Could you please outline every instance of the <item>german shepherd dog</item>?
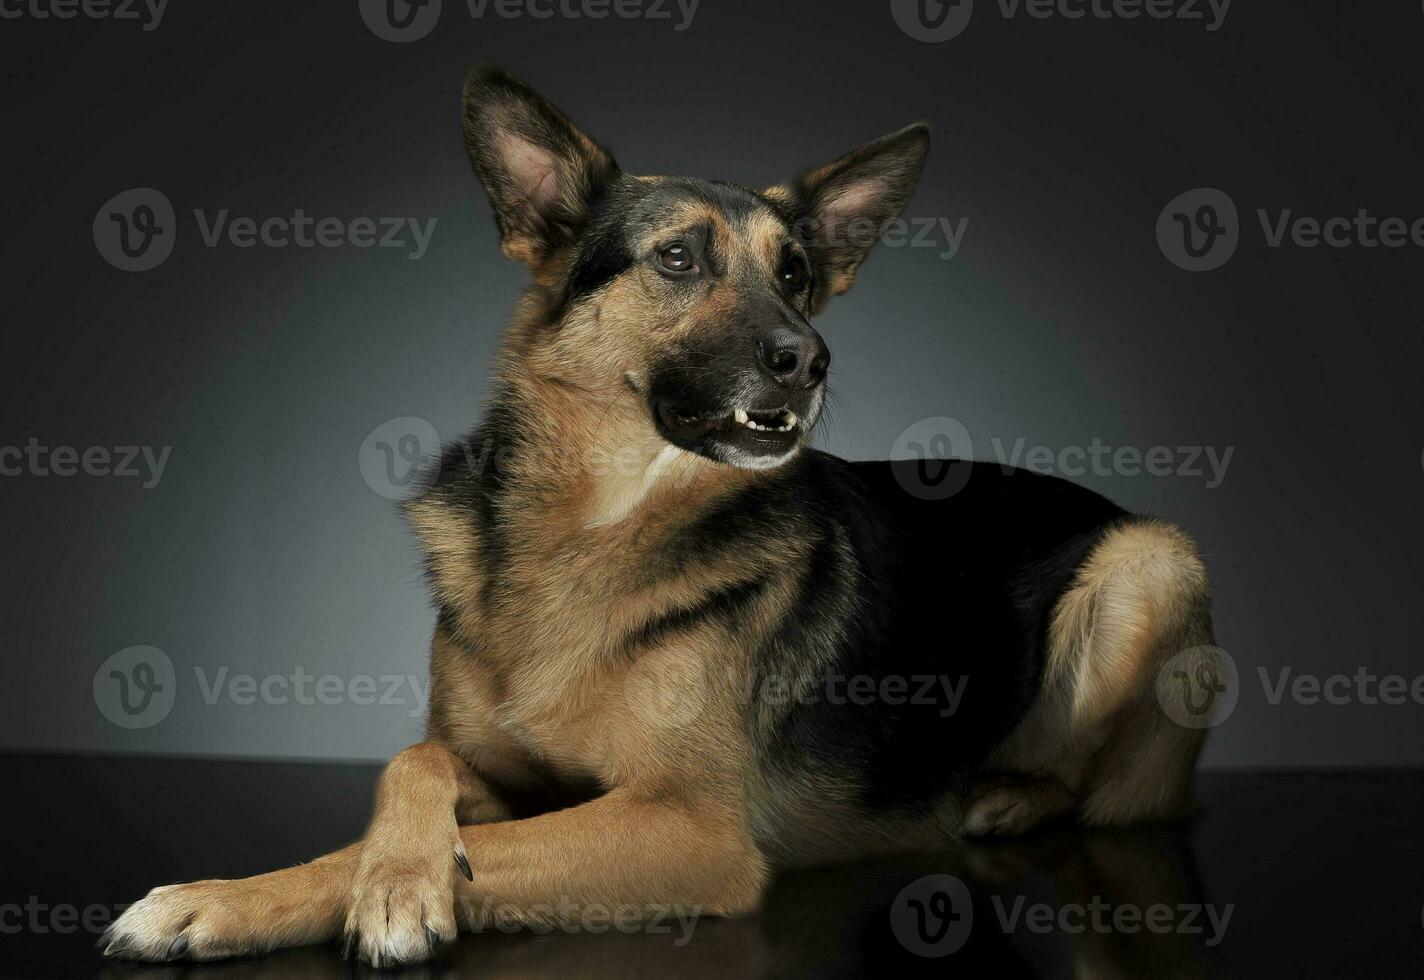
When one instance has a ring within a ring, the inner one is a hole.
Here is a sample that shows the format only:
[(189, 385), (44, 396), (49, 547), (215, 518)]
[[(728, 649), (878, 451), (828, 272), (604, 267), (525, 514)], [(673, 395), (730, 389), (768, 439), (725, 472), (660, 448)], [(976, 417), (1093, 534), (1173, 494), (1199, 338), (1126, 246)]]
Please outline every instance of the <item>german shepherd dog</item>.
[(526, 84), (497, 69), (476, 68), (463, 89), (467, 149), (492, 204), (505, 255), (530, 267), (533, 279), (504, 340), (484, 421), (469, 440), (446, 451), (406, 510), (423, 546), (438, 614), (430, 660), (432, 692), (426, 741), (400, 752), (384, 769), (366, 838), (311, 863), (242, 880), (209, 880), (158, 888), (126, 911), (101, 942), (110, 955), (145, 960), (212, 959), (338, 939), (374, 966), (421, 961), (463, 929), (561, 924), (590, 906), (734, 915), (754, 910), (773, 869), (990, 834), (1019, 834), (1054, 816), (1102, 826), (1183, 815), (1203, 733), (1168, 719), (1157, 700), (1157, 675), (1188, 651), (1187, 670), (1212, 667), (1208, 580), (1192, 544), (1181, 532), (1058, 479), (964, 460), (944, 463), (958, 492), (936, 501), (913, 492), (917, 462), (845, 462), (807, 445), (825, 403), (829, 351), (811, 319), (851, 285), (869, 249), (909, 199), (929, 151), (929, 129), (914, 124), (767, 191), (696, 179), (634, 176)]

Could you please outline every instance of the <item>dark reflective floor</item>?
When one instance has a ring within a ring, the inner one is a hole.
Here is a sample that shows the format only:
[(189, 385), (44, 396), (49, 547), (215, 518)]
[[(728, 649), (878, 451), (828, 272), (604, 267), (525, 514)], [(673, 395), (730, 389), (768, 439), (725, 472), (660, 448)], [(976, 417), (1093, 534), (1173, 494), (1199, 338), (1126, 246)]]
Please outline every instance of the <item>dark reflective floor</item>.
[[(414, 976), (583, 976), (770, 977), (935, 974), (1078, 977), (1316, 976), (1415, 977), (1424, 975), (1424, 779), (1413, 773), (1265, 774), (1204, 774), (1201, 817), (1188, 829), (1088, 834), (1064, 828), (1020, 841), (787, 874), (776, 882), (760, 915), (740, 921), (702, 920), (657, 934), (471, 935)], [(8, 977), (348, 976), (353, 969), (328, 948), (293, 950), (256, 961), (147, 968), (105, 963), (91, 947), (114, 907), (139, 897), (154, 883), (255, 873), (331, 850), (361, 833), (377, 771), (375, 767), (95, 758), (0, 756), (8, 803), (0, 885), (0, 975)]]

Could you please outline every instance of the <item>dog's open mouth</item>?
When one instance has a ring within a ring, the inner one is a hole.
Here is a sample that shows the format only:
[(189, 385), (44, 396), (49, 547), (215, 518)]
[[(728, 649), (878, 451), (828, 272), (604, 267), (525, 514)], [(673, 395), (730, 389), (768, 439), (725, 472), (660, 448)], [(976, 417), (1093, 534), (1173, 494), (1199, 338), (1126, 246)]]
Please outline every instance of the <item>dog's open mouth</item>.
[(670, 431), (679, 435), (735, 435), (740, 429), (770, 435), (793, 435), (802, 424), (795, 412), (785, 408), (767, 410), (738, 408), (728, 413), (706, 414), (693, 413), (679, 407), (665, 404), (658, 408), (659, 419)]
[(805, 428), (805, 421), (788, 407), (769, 409), (735, 408), (730, 411), (709, 413), (682, 407), (665, 401), (656, 407), (655, 414), (664, 438), (682, 448), (740, 465), (747, 465), (756, 460), (756, 465), (766, 465), (766, 461), (785, 459), (795, 448)]
[(768, 411), (747, 410), (739, 408), (734, 410), (732, 417), (733, 422), (755, 431), (787, 433), (794, 431), (799, 425), (799, 420), (796, 414), (788, 409), (780, 409)]

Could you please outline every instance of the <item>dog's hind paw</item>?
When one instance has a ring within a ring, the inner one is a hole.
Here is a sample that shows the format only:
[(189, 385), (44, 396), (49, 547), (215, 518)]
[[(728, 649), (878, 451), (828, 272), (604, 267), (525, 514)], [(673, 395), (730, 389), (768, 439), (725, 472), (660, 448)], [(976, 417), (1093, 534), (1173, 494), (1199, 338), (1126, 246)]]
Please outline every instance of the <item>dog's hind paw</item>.
[(1073, 797), (1058, 779), (1053, 777), (1039, 778), (1026, 777), (994, 779), (976, 789), (966, 809), (963, 825), (965, 833), (970, 836), (1009, 835), (1022, 834), (1046, 821), (1070, 812), (1074, 805)]

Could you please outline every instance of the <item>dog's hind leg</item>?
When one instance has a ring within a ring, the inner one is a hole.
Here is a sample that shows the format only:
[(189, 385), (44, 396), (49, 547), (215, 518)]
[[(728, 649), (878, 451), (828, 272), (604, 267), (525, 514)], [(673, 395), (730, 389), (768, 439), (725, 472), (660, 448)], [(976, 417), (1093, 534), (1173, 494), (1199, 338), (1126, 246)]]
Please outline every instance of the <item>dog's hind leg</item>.
[(964, 820), (964, 832), (972, 836), (1019, 834), (1041, 823), (1073, 811), (1077, 799), (1057, 775), (1049, 774), (1041, 776), (1003, 776), (986, 780), (977, 785), (970, 797)]
[(1108, 530), (1079, 568), (1071, 585), (1058, 602), (1051, 620), (1045, 681), (1039, 702), (993, 758), (994, 770), (1018, 779), (1000, 777), (971, 793), (963, 822), (967, 834), (1020, 833), (1046, 818), (1076, 809), (1082, 822), (1095, 825), (1117, 825), (1183, 816), (1189, 804), (1193, 772), (1205, 731), (1175, 721), (1159, 696), (1162, 671), (1185, 656), (1188, 671), (1214, 666), (1208, 582), (1192, 542), (1172, 526), (1149, 520), (1131, 520)]

